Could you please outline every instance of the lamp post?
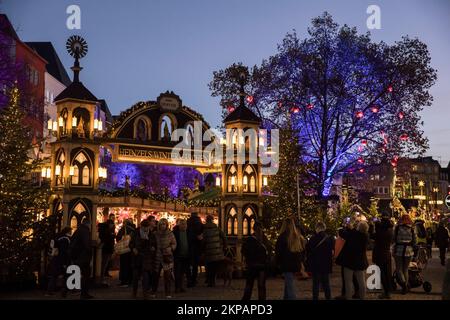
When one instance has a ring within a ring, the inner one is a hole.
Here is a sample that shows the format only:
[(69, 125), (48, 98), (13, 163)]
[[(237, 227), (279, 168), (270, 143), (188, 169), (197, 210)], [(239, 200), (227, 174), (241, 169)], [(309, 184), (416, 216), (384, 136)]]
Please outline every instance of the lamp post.
[[(425, 184), (426, 183), (422, 180), (418, 181), (418, 184), (420, 188), (421, 197), (420, 199), (422, 202), (423, 194), (423, 188)], [(426, 208), (426, 200), (425, 202), (425, 210)]]
[(435, 196), (435, 200), (434, 204), (435, 212), (437, 209), (437, 201), (439, 189), (437, 187), (433, 187), (433, 189), (432, 189)]

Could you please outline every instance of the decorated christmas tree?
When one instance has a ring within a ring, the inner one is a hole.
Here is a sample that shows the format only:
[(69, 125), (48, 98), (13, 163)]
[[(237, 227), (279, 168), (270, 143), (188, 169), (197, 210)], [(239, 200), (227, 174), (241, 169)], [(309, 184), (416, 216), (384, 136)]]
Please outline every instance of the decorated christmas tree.
[[(309, 229), (312, 222), (312, 217), (318, 214), (312, 198), (304, 196), (306, 191), (313, 188), (308, 182), (308, 167), (301, 159), (302, 148), (298, 140), (298, 133), (291, 124), (289, 115), (286, 122), (279, 134), (279, 167), (276, 175), (270, 177), (269, 182), (269, 188), (271, 195), (265, 199), (265, 204), (268, 208), (270, 213), (265, 218), (264, 224), (266, 228), (266, 235), (271, 242), (275, 243), (280, 231), (283, 220), (289, 217), (293, 217), (299, 222), (302, 227)], [(300, 198), (300, 210), (297, 206)]]
[(10, 92), (9, 104), (0, 112), (0, 243), (0, 286), (16, 285), (33, 279), (33, 273), (38, 268), (41, 252), (49, 235), (49, 219), (42, 217), (48, 205), (48, 188), (33, 185), (31, 178), (32, 172), (37, 172), (39, 163), (30, 159), (28, 153), (31, 148), (31, 131), (23, 124), (24, 114), (19, 106), (20, 100), (18, 87), (13, 87)]

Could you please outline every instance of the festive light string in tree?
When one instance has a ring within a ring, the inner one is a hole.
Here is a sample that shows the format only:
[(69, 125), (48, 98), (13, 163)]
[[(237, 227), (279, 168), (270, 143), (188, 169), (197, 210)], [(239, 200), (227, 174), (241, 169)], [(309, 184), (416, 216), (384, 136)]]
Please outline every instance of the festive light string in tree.
[(44, 186), (34, 186), (31, 181), (31, 173), (37, 171), (39, 163), (29, 158), (28, 153), (32, 149), (31, 140), (31, 130), (23, 124), (24, 114), (19, 106), (20, 96), (17, 85), (10, 90), (10, 101), (7, 107), (0, 112), (0, 173), (0, 270), (6, 271), (7, 275), (6, 279), (0, 279), (0, 282), (10, 281), (8, 282), (20, 281), (31, 275), (33, 271), (38, 270), (40, 252), (46, 245), (47, 241), (54, 229), (51, 224), (52, 220), (47, 218), (38, 221), (38, 216), (45, 212), (48, 206), (49, 189)]
[(279, 235), (279, 233), (283, 220), (290, 216), (298, 219), (297, 182), (297, 174), (299, 177), (299, 185), (301, 197), (300, 222), (305, 228), (310, 228), (316, 212), (312, 199), (304, 196), (310, 186), (308, 182), (309, 177), (308, 173), (308, 166), (302, 162), (302, 149), (299, 143), (297, 130), (292, 126), (288, 116), (285, 123), (285, 127), (280, 130), (279, 163), (277, 174), (270, 177), (268, 187), (272, 195), (265, 198), (264, 202), (270, 209), (271, 215), (264, 218), (264, 223), (268, 239), (274, 244)]
[[(368, 34), (360, 35), (356, 30), (345, 25), (339, 28), (327, 12), (312, 20), (312, 27), (308, 28), (309, 38), (300, 40), (295, 32), (287, 35), (278, 47), (278, 52), (250, 70), (238, 63), (223, 70), (215, 71), (210, 86), (213, 96), (220, 96), (224, 102), (231, 98), (236, 90), (235, 72), (245, 69), (249, 80), (245, 88), (253, 97), (252, 109), (263, 121), (265, 126), (282, 127), (285, 111), (291, 111), (294, 116), (293, 122), (299, 129), (300, 142), (305, 150), (305, 160), (314, 164), (311, 173), (316, 180), (318, 196), (328, 196), (335, 176), (351, 170), (364, 170), (365, 166), (385, 160), (390, 161), (397, 157), (423, 154), (429, 141), (424, 137), (419, 113), (426, 106), (431, 105), (432, 98), (428, 91), (436, 79), (436, 72), (430, 65), (430, 56), (426, 45), (417, 39), (405, 37), (391, 45), (372, 42)], [(360, 157), (364, 158), (364, 163), (357, 163)]]

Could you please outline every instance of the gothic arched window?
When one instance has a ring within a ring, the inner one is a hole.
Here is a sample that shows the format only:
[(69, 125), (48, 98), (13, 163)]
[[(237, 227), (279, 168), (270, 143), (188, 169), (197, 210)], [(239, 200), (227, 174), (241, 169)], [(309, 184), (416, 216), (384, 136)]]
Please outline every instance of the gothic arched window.
[(64, 173), (65, 159), (65, 155), (63, 150), (60, 150), (57, 154), (57, 158), (55, 165), (55, 173), (54, 171), (55, 177), (55, 183), (57, 186), (62, 184), (63, 183)]
[(251, 206), (249, 206), (245, 209), (243, 217), (243, 235), (250, 235), (252, 234), (254, 230), (254, 226), (256, 218), (255, 212)]
[(71, 181), (72, 185), (87, 186), (91, 185), (91, 173), (92, 165), (87, 155), (81, 150), (76, 156), (71, 165), (74, 167), (74, 174)]
[(243, 187), (243, 192), (250, 193), (255, 193), (256, 191), (256, 173), (252, 166), (251, 165), (247, 165), (244, 169), (243, 174), (243, 183), (242, 181)]
[(237, 235), (237, 221), (238, 221), (236, 208), (234, 206), (232, 207), (231, 207), (227, 215), (227, 234), (230, 235)]
[(160, 120), (159, 134), (160, 140), (170, 141), (171, 139), (172, 132), (176, 129), (176, 124), (174, 118), (168, 115), (169, 114), (164, 114)]
[(229, 169), (227, 173), (227, 192), (231, 193), (232, 192), (237, 192), (237, 171), (235, 166), (233, 165), (229, 167)]

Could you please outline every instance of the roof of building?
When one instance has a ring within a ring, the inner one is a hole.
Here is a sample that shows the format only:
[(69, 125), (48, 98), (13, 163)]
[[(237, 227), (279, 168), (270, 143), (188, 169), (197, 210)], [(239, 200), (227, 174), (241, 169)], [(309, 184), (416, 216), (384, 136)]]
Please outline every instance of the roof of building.
[(60, 82), (66, 86), (69, 86), (71, 83), (70, 79), (58, 55), (51, 42), (24, 42), (33, 49), (49, 63), (46, 66), (47, 72), (57, 79)]
[(251, 122), (260, 123), (261, 119), (257, 116), (250, 109), (245, 106), (240, 106), (238, 107), (225, 118), (224, 123), (226, 123), (238, 121)]
[(55, 98), (55, 102), (60, 101), (66, 99), (72, 99), (81, 100), (85, 101), (98, 102), (98, 99), (81, 83), (83, 82), (73, 82), (65, 89)]

